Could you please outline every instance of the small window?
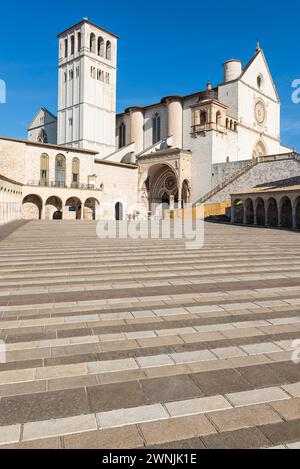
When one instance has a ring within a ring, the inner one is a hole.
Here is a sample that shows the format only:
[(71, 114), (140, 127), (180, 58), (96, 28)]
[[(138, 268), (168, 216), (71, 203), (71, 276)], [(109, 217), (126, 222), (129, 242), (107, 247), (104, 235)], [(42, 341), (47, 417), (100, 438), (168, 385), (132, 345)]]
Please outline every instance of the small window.
[(216, 114), (216, 123), (219, 127), (221, 125), (222, 121), (222, 115), (220, 111), (219, 110)]
[(153, 138), (153, 142), (151, 143), (155, 144), (161, 140), (161, 119), (159, 113), (156, 113), (153, 118), (152, 126)]
[(126, 142), (126, 127), (124, 123), (122, 122), (119, 127), (119, 148), (121, 148), (125, 146)]
[(75, 37), (73, 36), (71, 36), (71, 55), (74, 55), (75, 49)]
[(79, 66), (77, 66), (76, 69), (76, 78), (80, 77), (79, 76)]
[(257, 78), (257, 83), (258, 89), (262, 89), (263, 87), (263, 77), (260, 73)]
[(207, 122), (207, 113), (205, 111), (201, 111), (200, 114), (200, 124), (201, 126), (205, 126), (205, 125)]
[(67, 79), (67, 74), (68, 73), (64, 72), (64, 80), (66, 83)]
[(80, 52), (81, 48), (81, 32), (78, 32), (77, 37), (77, 51)]
[(40, 164), (40, 177), (42, 184), (43, 185), (47, 185), (48, 181), (49, 169), (49, 158), (47, 154), (43, 154), (41, 155)]
[(64, 44), (64, 53), (66, 59), (68, 56), (68, 39), (65, 39)]
[(72, 163), (72, 186), (74, 187), (78, 187), (79, 182), (80, 164), (79, 159), (77, 158), (73, 158)]
[(69, 118), (69, 125), (72, 126), (73, 124), (73, 119), (71, 118)]
[(69, 73), (69, 79), (72, 80), (73, 80), (74, 74), (73, 70), (70, 70)]

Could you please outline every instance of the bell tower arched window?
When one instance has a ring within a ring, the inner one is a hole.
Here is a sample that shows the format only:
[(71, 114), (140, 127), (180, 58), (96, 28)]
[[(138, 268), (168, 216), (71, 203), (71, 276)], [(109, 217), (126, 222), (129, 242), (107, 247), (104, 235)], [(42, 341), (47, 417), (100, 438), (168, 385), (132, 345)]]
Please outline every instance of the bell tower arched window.
[(111, 60), (111, 47), (112, 49), (111, 42), (109, 41), (107, 41), (106, 46), (106, 58), (107, 60)]
[(95, 46), (96, 38), (94, 33), (91, 33), (90, 36), (90, 52), (96, 53), (95, 52)]
[(97, 50), (98, 56), (104, 57), (104, 40), (101, 36), (98, 38), (97, 45)]

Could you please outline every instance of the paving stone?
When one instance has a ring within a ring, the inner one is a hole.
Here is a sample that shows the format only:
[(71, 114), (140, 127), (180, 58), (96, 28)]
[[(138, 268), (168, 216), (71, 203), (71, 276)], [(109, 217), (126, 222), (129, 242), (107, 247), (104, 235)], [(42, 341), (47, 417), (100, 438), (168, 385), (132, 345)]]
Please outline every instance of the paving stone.
[(295, 442), (297, 443), (291, 443), (286, 445), (288, 449), (300, 449), (300, 442)]
[(183, 375), (184, 376), (168, 376), (170, 377), (142, 380), (140, 383), (145, 394), (147, 398), (150, 403), (167, 402), (175, 400), (186, 399), (195, 397), (199, 397), (203, 395), (200, 390), (198, 386), (187, 376)]
[(206, 396), (224, 394), (231, 392), (235, 392), (252, 389), (254, 387), (235, 370), (229, 369), (220, 370), (197, 373), (192, 374), (191, 378), (197, 385)]
[(83, 363), (78, 364), (62, 366), (58, 366), (46, 367), (38, 368), (36, 372), (36, 379), (47, 379), (65, 377), (79, 376), (86, 375), (88, 372), (87, 364)]
[(64, 447), (68, 449), (124, 449), (139, 448), (143, 447), (143, 440), (139, 433), (138, 428), (134, 425), (118, 428), (114, 428), (107, 430), (85, 432), (77, 435), (68, 435), (64, 437)]
[(261, 403), (270, 402), (283, 399), (288, 399), (289, 397), (283, 390), (278, 387), (267, 387), (269, 388), (255, 389), (248, 391), (242, 391), (242, 392), (226, 394), (226, 396), (235, 407), (239, 407), (253, 404), (257, 404)]
[(139, 425), (140, 428), (146, 441), (146, 445), (158, 445), (171, 442), (176, 442), (182, 440), (192, 439), (192, 438), (216, 433), (215, 429), (209, 421), (204, 415), (196, 415), (198, 416), (193, 416), (163, 420), (155, 422), (145, 423)]
[(270, 441), (271, 441), (273, 445), (277, 445), (283, 443), (291, 443), (295, 442), (300, 441), (300, 419), (296, 420), (292, 420), (275, 424), (265, 425), (258, 427)]
[(183, 339), (178, 336), (167, 336), (163, 337), (149, 338), (141, 339), (137, 339), (137, 343), (143, 348), (154, 347), (162, 347), (172, 345), (180, 344), (184, 344), (184, 343)]
[(300, 398), (294, 398), (286, 401), (272, 402), (270, 405), (286, 420), (291, 420), (300, 419)]
[(33, 381), (34, 379), (35, 373), (35, 369), (26, 369), (24, 370), (20, 370), (2, 371), (0, 374), (0, 385), (4, 384), (19, 383), (25, 382), (28, 381)]
[(259, 344), (253, 344), (241, 346), (241, 349), (245, 351), (246, 353), (251, 354), (263, 354), (267, 353), (280, 352), (281, 350), (279, 347), (272, 343), (261, 343)]
[(198, 438), (194, 438), (185, 440), (178, 441), (178, 440), (168, 443), (162, 443), (157, 445), (147, 446), (146, 449), (151, 450), (155, 450), (172, 449), (176, 450), (185, 449), (206, 449), (204, 445), (200, 439)]
[(287, 393), (294, 397), (300, 397), (300, 382), (298, 382), (293, 384), (283, 385), (282, 387)]
[(267, 404), (260, 404), (251, 406), (236, 408), (223, 411), (209, 413), (209, 418), (219, 430), (221, 432), (228, 432), (243, 428), (249, 428), (267, 424), (271, 424), (281, 422), (282, 420), (276, 412)]
[(300, 383), (300, 365), (298, 364), (294, 364), (291, 360), (291, 355), (289, 354), (290, 361), (286, 361), (282, 363), (273, 363), (269, 365), (271, 369), (272, 369), (277, 373), (291, 382), (295, 382), (299, 381)]
[(121, 409), (108, 412), (98, 413), (97, 415), (97, 419), (101, 428), (109, 428), (125, 426), (126, 425), (158, 420), (168, 418), (168, 415), (165, 409), (159, 404), (150, 405), (126, 409)]
[(100, 385), (87, 388), (87, 394), (91, 412), (97, 413), (109, 411), (114, 409), (135, 407), (145, 405), (147, 404), (147, 398), (138, 382), (126, 382), (124, 383), (117, 383), (104, 385)]
[(10, 396), (14, 396), (26, 394), (31, 394), (38, 393), (46, 391), (46, 384), (47, 384), (45, 380), (44, 381), (40, 380), (41, 381), (34, 381), (22, 383), (18, 383), (3, 385), (0, 386), (0, 395), (1, 397)]
[(23, 430), (23, 436), (22, 441), (26, 441), (55, 436), (68, 435), (68, 434), (79, 433), (86, 431), (91, 431), (97, 429), (97, 425), (96, 421), (95, 416), (90, 414), (91, 415), (82, 415), (59, 419), (46, 420), (42, 421), (25, 423)]
[(250, 429), (241, 429), (236, 431), (228, 432), (223, 433), (219, 435), (215, 435), (204, 437), (202, 439), (206, 447), (210, 449), (255, 449), (260, 448), (269, 447), (271, 444), (267, 437), (257, 428), (252, 428)]
[(18, 443), (0, 446), (0, 449), (15, 450), (27, 450), (38, 449), (42, 450), (49, 449), (60, 449), (62, 448), (60, 438), (48, 438), (44, 439), (40, 439), (31, 441), (24, 442), (20, 442)]
[(178, 364), (183, 363), (190, 363), (198, 361), (215, 360), (216, 360), (216, 358), (210, 351), (206, 350), (200, 350), (202, 351), (186, 352), (178, 353), (174, 353), (170, 355), (173, 360)]
[(133, 359), (129, 358), (130, 359), (116, 360), (109, 360), (105, 361), (91, 362), (87, 364), (89, 373), (113, 372), (117, 371), (137, 369), (138, 367), (137, 363)]
[(85, 376), (66, 377), (55, 379), (51, 379), (47, 381), (47, 391), (53, 391), (71, 389), (82, 388), (97, 385), (98, 383), (96, 375), (87, 375)]
[(199, 414), (210, 412), (218, 410), (223, 410), (232, 407), (228, 401), (222, 396), (214, 396), (212, 397), (206, 397), (180, 401), (167, 403), (166, 402), (165, 406), (172, 417), (188, 415)]
[(246, 367), (239, 369), (239, 373), (254, 386), (258, 388), (261, 388), (269, 386), (277, 386), (287, 383), (286, 379), (281, 376), (272, 368), (268, 364), (264, 365), (265, 364), (261, 365)]
[(217, 357), (222, 359), (227, 358), (232, 358), (246, 356), (247, 354), (242, 350), (238, 347), (233, 346), (231, 347), (215, 348), (214, 347), (213, 352)]
[(89, 413), (89, 407), (86, 394), (84, 389), (71, 389), (68, 390), (40, 393), (28, 395), (3, 397), (0, 402), (0, 425), (8, 425), (18, 423), (32, 422), (41, 420), (56, 419), (68, 416), (84, 414)]
[(9, 426), (4, 426), (0, 427), (0, 444), (6, 444), (11, 443), (18, 442), (20, 438), (21, 429), (21, 425), (13, 425)]
[(156, 356), (151, 356), (137, 357), (136, 360), (139, 366), (143, 368), (151, 367), (164, 366), (169, 365), (173, 365), (174, 363), (171, 358), (167, 355), (154, 355)]

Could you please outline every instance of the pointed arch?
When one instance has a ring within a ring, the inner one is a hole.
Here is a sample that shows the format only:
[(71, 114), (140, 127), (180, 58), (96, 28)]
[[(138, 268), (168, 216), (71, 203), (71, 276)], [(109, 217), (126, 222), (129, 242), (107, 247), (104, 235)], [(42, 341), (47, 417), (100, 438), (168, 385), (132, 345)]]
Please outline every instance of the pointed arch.
[(104, 57), (104, 39), (100, 36), (99, 35), (97, 42), (97, 52), (98, 56)]
[(106, 58), (107, 60), (111, 60), (112, 56), (112, 46), (110, 41), (107, 41), (106, 44)]
[(260, 140), (257, 141), (253, 149), (252, 154), (252, 158), (255, 159), (260, 157), (265, 156), (268, 154), (267, 151), (267, 147), (264, 141), (260, 139)]
[(91, 33), (90, 36), (90, 52), (95, 53), (96, 38), (94, 33)]

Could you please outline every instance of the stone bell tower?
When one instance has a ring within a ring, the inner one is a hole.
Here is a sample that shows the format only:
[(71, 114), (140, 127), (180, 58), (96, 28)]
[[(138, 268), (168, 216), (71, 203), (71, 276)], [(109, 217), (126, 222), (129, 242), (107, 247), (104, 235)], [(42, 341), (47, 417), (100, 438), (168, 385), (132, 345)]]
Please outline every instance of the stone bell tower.
[(79, 148), (98, 151), (101, 158), (115, 151), (116, 86), (117, 48), (118, 37), (84, 18), (83, 20), (58, 35), (59, 43), (59, 52), (58, 103), (58, 144)]

